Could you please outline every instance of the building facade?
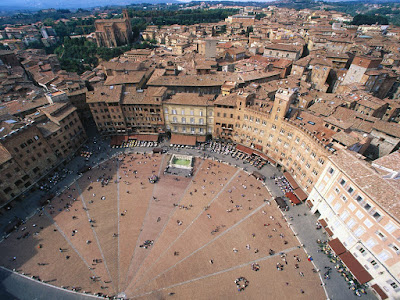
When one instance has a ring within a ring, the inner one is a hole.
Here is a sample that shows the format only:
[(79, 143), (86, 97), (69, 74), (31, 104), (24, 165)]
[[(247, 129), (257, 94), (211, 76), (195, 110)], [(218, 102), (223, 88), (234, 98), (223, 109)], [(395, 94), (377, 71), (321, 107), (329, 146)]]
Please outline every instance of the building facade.
[(400, 211), (395, 204), (399, 198), (398, 166), (400, 157), (398, 152), (381, 159), (376, 160), (372, 165), (368, 164), (348, 150), (340, 150), (334, 155), (329, 156), (326, 164), (308, 198), (312, 206), (311, 211), (325, 220), (334, 238), (338, 238), (345, 247), (359, 262), (362, 266), (372, 277), (370, 286), (376, 284), (392, 299), (398, 299), (400, 295), (400, 241), (400, 230), (399, 221)]
[(3, 205), (10, 201), (17, 196), (29, 188), (56, 165), (57, 158), (50, 145), (37, 127), (31, 122), (24, 124), (16, 124), (12, 130), (0, 139), (2, 156), (3, 158), (0, 167), (4, 171), (0, 172), (0, 203)]
[(165, 125), (162, 104), (167, 95), (167, 88), (163, 87), (150, 87), (145, 90), (138, 90), (133, 87), (127, 87), (120, 85), (116, 86), (104, 86), (97, 88), (94, 92), (89, 92), (86, 100), (88, 104), (99, 132), (106, 135), (141, 133), (160, 133), (164, 132)]
[(353, 83), (357, 83), (362, 82), (364, 74), (368, 71), (372, 70), (376, 70), (379, 66), (382, 60), (383, 59), (373, 57), (365, 56), (356, 56), (353, 60), (347, 73), (341, 85), (345, 85)]
[(132, 42), (133, 38), (132, 28), (131, 25), (127, 10), (123, 10), (123, 19), (111, 19), (107, 20), (103, 19), (95, 21), (95, 26), (96, 30), (95, 32), (96, 40), (98, 47), (106, 47), (111, 48), (120, 46), (128, 44)]
[(172, 133), (188, 134), (193, 135), (199, 135), (203, 136), (213, 133), (214, 119), (214, 107), (213, 105), (214, 95), (207, 95), (182, 93), (178, 93), (163, 102), (163, 106), (166, 129)]
[(86, 133), (77, 112), (77, 108), (67, 101), (63, 103), (56, 103), (38, 110), (45, 115), (46, 120), (37, 124), (37, 125), (50, 145), (54, 154), (55, 154), (58, 159), (65, 159), (75, 153), (87, 139)]
[(58, 102), (39, 108), (37, 112), (26, 116), (25, 121), (17, 121), (14, 119), (3, 121), (0, 125), (3, 135), (0, 139), (0, 169), (5, 171), (0, 173), (0, 206), (4, 205), (31, 189), (36, 187), (37, 182), (45, 176), (56, 167), (70, 158), (75, 154), (87, 139), (86, 133), (80, 120), (75, 107), (68, 101), (66, 102)]

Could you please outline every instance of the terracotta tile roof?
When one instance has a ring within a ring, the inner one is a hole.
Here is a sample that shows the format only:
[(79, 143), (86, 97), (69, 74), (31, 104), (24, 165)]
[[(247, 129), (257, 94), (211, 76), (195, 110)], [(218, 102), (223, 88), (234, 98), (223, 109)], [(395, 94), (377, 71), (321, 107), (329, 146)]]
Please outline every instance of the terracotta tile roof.
[(76, 107), (72, 105), (68, 102), (64, 103), (56, 103), (43, 107), (39, 109), (41, 112), (45, 113), (48, 118), (52, 121), (58, 124), (61, 121), (75, 111), (76, 111)]
[(315, 57), (311, 59), (310, 64), (311, 65), (320, 65), (325, 66), (332, 67), (333, 65), (331, 61), (332, 60), (327, 59), (324, 57)]
[[(118, 71), (138, 71), (142, 69), (142, 64), (139, 62), (134, 62), (128, 61), (124, 63), (119, 62), (117, 61), (115, 62), (111, 61), (107, 61), (109, 62), (104, 62), (101, 64), (106, 70), (108, 69)], [(126, 54), (129, 54), (129, 52), (126, 52)]]
[(391, 122), (386, 122), (379, 120), (378, 120), (374, 123), (373, 128), (374, 129), (383, 132), (395, 137), (400, 138), (400, 124)]
[(120, 85), (116, 85), (118, 86), (102, 86), (96, 87), (94, 91), (91, 91), (86, 94), (87, 95), (86, 100), (87, 103), (106, 102), (119, 102), (121, 98), (122, 90), (122, 86)]
[(386, 101), (384, 101), (378, 98), (374, 97), (369, 97), (367, 98), (364, 97), (360, 98), (356, 101), (359, 105), (376, 110), (380, 108), (385, 105), (386, 105)]
[(283, 59), (279, 59), (275, 61), (273, 61), (271, 62), (275, 68), (283, 69), (284, 68), (288, 68), (293, 62), (291, 60)]
[(202, 60), (204, 61), (196, 61), (196, 66), (195, 68), (199, 70), (204, 69), (211, 69), (215, 67), (216, 68), (218, 63), (213, 61), (208, 61)]
[(159, 97), (164, 96), (168, 89), (165, 87), (148, 87), (147, 90), (149, 95), (154, 96), (154, 97), (159, 96)]
[(2, 105), (10, 115), (17, 115), (30, 110), (41, 107), (42, 106), (48, 104), (48, 100), (44, 97), (40, 97), (32, 101), (33, 100), (16, 100), (5, 103)]
[(135, 55), (143, 55), (147, 56), (151, 55), (152, 51), (151, 49), (133, 49), (124, 53), (124, 56)]
[(121, 96), (121, 105), (143, 104), (162, 105), (162, 98), (157, 101), (156, 97), (162, 97), (166, 92), (168, 88), (162, 87), (151, 87), (147, 89), (143, 90), (138, 90), (134, 87), (125, 87), (125, 89)]
[(218, 86), (222, 86), (225, 81), (238, 81), (242, 83), (241, 79), (238, 75), (222, 74), (216, 74), (212, 76), (208, 75), (194, 75), (172, 76), (161, 76), (155, 78), (151, 77), (147, 84), (149, 86), (201, 86), (205, 87)]
[(348, 128), (357, 129), (364, 132), (370, 133), (374, 126), (375, 122), (379, 121), (379, 119), (359, 113), (353, 110), (343, 107), (338, 107), (334, 113), (329, 117), (325, 118), (325, 121), (333, 124), (339, 127), (344, 129)]
[(109, 86), (111, 85), (132, 84), (136, 84), (140, 82), (143, 78), (146, 75), (147, 71), (137, 71), (127, 74), (121, 74), (110, 76), (108, 76), (104, 84)]
[(232, 93), (232, 94), (224, 96), (223, 95), (219, 95), (214, 102), (214, 105), (220, 105), (231, 106), (235, 107), (236, 105), (237, 98), (240, 96), (235, 93)]
[(46, 121), (48, 122), (37, 124), (37, 128), (40, 130), (44, 137), (47, 137), (51, 135), (57, 131), (60, 130), (61, 127), (55, 123), (51, 121)]
[(372, 164), (375, 167), (379, 167), (384, 168), (388, 171), (398, 172), (400, 169), (400, 152), (396, 151), (373, 161)]
[(306, 111), (298, 111), (297, 114), (293, 114), (292, 118), (290, 119), (296, 123), (301, 124), (305, 124), (301, 126), (303, 126), (312, 132), (317, 131), (316, 128), (319, 127), (323, 126), (323, 117), (320, 117)]
[(72, 96), (77, 95), (84, 94), (88, 92), (87, 88), (86, 87), (84, 88), (73, 90), (65, 90), (65, 92), (66, 92), (68, 96)]
[(382, 177), (382, 175), (368, 163), (358, 158), (357, 154), (351, 151), (343, 149), (338, 151), (333, 155), (328, 158), (336, 165), (365, 193), (380, 207), (385, 210), (395, 218), (399, 223), (400, 219), (400, 202), (397, 200), (400, 199), (400, 190), (395, 187), (390, 181)]
[(335, 112), (336, 109), (340, 106), (344, 105), (347, 102), (337, 97), (336, 98), (334, 94), (325, 94), (320, 93), (316, 94), (311, 94), (316, 100), (314, 104), (311, 105), (308, 109), (318, 115), (327, 116), (328, 116)]
[(307, 67), (311, 59), (310, 55), (305, 57), (301, 58), (295, 62), (293, 64), (297, 66)]
[(357, 137), (343, 131), (335, 133), (332, 137), (332, 139), (337, 141), (345, 146), (349, 147), (352, 146), (360, 141)]
[(214, 95), (202, 95), (190, 93), (178, 93), (174, 95), (171, 98), (164, 101), (165, 104), (176, 104), (183, 105), (202, 106), (206, 106), (213, 105), (213, 103)]
[(265, 45), (265, 49), (277, 50), (280, 51), (297, 52), (301, 52), (302, 48), (302, 46), (293, 45), (281, 44), (267, 44), (269, 45)]
[(222, 88), (232, 89), (236, 88), (237, 84), (235, 83), (237, 82), (227, 81), (223, 84)]
[(259, 71), (251, 71), (253, 72), (240, 73), (239, 75), (241, 79), (245, 82), (249, 82), (253, 81), (267, 78), (276, 76), (277, 77), (280, 75), (280, 71), (263, 72)]

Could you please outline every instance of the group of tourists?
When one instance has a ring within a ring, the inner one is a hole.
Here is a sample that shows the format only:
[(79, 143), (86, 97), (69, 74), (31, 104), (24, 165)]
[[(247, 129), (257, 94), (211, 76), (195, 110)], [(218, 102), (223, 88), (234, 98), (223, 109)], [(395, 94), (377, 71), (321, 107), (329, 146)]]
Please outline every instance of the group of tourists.
[(249, 283), (249, 281), (244, 277), (240, 277), (238, 278), (234, 281), (236, 285), (239, 292), (243, 291), (244, 290), (248, 287)]

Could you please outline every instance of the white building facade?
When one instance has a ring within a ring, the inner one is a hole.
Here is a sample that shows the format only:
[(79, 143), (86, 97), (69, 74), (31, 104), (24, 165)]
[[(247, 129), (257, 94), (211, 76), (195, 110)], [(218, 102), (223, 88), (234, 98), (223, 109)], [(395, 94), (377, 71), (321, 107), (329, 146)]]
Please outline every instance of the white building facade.
[(380, 171), (358, 158), (350, 150), (343, 150), (334, 155), (330, 156), (325, 168), (308, 197), (312, 212), (318, 214), (326, 221), (328, 229), (333, 234), (331, 238), (338, 238), (346, 248), (358, 261), (373, 278), (368, 284), (371, 286), (378, 285), (390, 299), (400, 299), (400, 225), (399, 221), (400, 201), (400, 192), (396, 185), (398, 186), (395, 176), (390, 176)]

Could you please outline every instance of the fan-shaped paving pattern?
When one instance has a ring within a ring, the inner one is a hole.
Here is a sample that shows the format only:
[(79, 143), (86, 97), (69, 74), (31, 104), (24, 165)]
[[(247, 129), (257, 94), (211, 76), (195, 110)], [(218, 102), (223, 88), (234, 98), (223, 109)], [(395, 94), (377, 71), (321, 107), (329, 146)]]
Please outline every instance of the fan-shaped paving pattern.
[[(127, 298), (158, 299), (173, 293), (176, 299), (267, 298), (284, 298), (323, 299), (324, 295), (318, 275), (311, 271), (312, 266), (277, 208), (263, 200), (271, 198), (263, 185), (253, 177), (242, 171), (226, 164), (209, 160), (195, 159), (194, 176), (190, 178), (162, 174), (170, 155), (157, 155), (134, 154), (118, 156), (92, 169), (36, 214), (18, 231), (13, 233), (0, 244), (0, 262), (3, 266), (36, 276), (54, 285), (110, 295), (125, 294)], [(246, 277), (250, 285), (241, 293), (237, 289), (234, 280), (241, 276)], [(155, 184), (149, 183), (148, 178), (151, 174), (159, 174), (159, 181)], [(269, 255), (269, 248), (278, 253), (287, 253), (286, 263), (279, 254)], [(155, 243), (147, 248), (140, 247), (148, 239)], [(258, 263), (260, 271), (252, 270), (251, 263)], [(284, 265), (282, 272), (276, 269), (277, 262)], [(292, 258), (297, 254), (302, 261), (298, 262)]]

